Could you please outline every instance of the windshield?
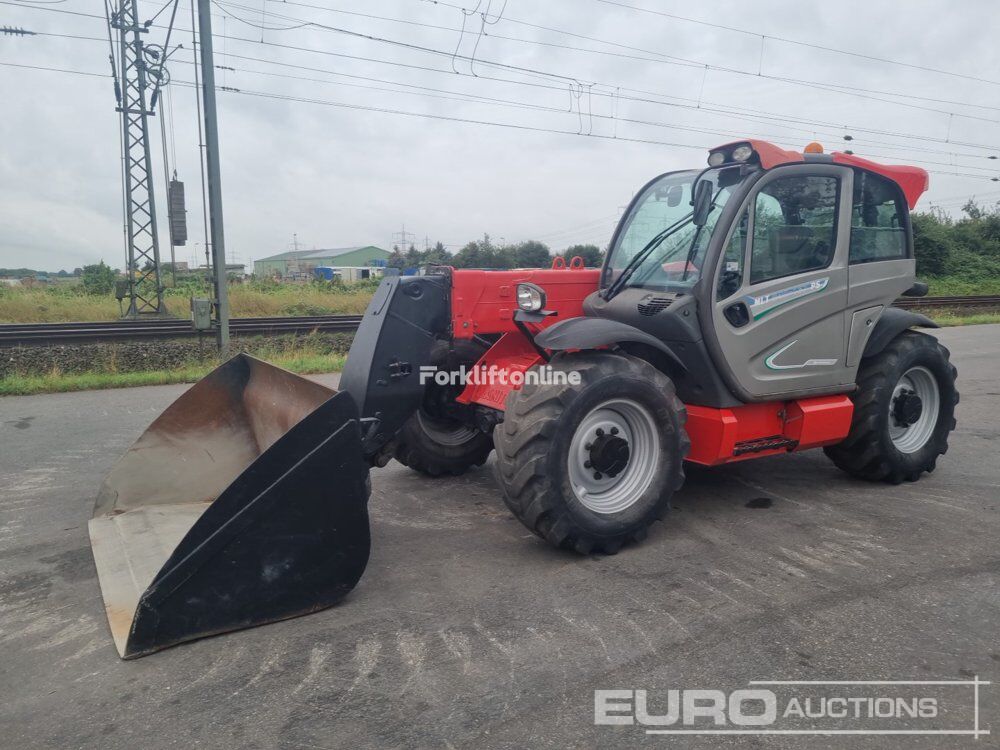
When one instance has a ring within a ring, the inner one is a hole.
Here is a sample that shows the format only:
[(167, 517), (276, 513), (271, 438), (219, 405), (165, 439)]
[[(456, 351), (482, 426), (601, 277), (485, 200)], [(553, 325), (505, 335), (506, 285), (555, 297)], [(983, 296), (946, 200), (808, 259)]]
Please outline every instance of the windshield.
[(707, 170), (700, 179), (713, 185), (714, 202), (706, 223), (700, 232), (690, 220), (693, 182), (700, 172), (694, 170), (666, 175), (651, 183), (633, 204), (610, 252), (604, 283), (608, 284), (618, 278), (626, 267), (659, 233), (675, 224), (681, 223), (660, 242), (638, 266), (627, 280), (625, 286), (672, 292), (688, 292), (701, 275), (701, 268), (712, 232), (723, 208), (739, 182), (739, 168)]

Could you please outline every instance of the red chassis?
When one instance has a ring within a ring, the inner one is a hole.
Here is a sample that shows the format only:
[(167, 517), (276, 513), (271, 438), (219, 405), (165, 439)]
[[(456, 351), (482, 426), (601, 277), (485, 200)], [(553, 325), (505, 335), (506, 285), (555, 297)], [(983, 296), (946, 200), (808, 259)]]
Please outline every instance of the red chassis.
[[(468, 385), (457, 399), (459, 403), (478, 404), (503, 411), (507, 395), (514, 389), (512, 373), (522, 373), (545, 361), (513, 321), (516, 310), (515, 290), (518, 283), (529, 282), (543, 286), (547, 295), (546, 309), (556, 312), (541, 324), (527, 324), (532, 333), (566, 318), (582, 316), (583, 299), (598, 288), (599, 270), (585, 268), (581, 259), (575, 259), (568, 266), (558, 257), (550, 269), (518, 269), (506, 271), (458, 270), (452, 271), (452, 331), (456, 339), (470, 339), (478, 335), (502, 335), (476, 365), (505, 377)], [(722, 409), (688, 404), (686, 429), (691, 440), (691, 448), (687, 460), (704, 465), (714, 465), (834, 444), (844, 439), (850, 430), (853, 404), (846, 395), (838, 395), (788, 401), (760, 403)]]

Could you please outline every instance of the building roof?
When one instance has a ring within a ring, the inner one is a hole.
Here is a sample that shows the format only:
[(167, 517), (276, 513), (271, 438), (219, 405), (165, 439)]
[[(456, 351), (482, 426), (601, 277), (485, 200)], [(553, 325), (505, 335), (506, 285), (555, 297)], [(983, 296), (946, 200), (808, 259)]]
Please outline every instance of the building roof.
[(337, 248), (290, 251), (267, 257), (258, 259), (258, 261), (304, 260), (308, 259), (320, 259), (333, 258), (363, 249), (372, 248), (389, 255), (387, 251), (372, 245), (365, 246), (356, 246)]

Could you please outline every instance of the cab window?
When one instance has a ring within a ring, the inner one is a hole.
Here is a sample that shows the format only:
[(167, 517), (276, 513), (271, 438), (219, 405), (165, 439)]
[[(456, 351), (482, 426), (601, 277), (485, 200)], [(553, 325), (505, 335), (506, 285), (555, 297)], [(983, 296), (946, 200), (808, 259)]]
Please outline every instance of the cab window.
[(826, 176), (790, 176), (774, 180), (760, 190), (753, 206), (754, 214), (750, 274), (750, 282), (754, 284), (827, 267), (832, 262), (835, 249), (839, 178)]
[(852, 222), (849, 260), (851, 264), (903, 259), (909, 256), (905, 224), (906, 209), (901, 192), (897, 185), (889, 180), (868, 172), (856, 171), (852, 207)]

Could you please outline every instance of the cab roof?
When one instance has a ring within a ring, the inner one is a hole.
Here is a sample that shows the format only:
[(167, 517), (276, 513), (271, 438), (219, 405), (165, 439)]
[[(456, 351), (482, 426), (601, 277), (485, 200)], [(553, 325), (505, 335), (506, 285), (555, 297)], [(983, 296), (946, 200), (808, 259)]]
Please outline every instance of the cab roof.
[[(855, 155), (842, 152), (834, 152), (822, 160), (876, 173), (896, 183), (902, 191), (910, 209), (914, 208), (919, 198), (929, 188), (929, 176), (926, 170), (918, 167), (899, 165), (884, 165)], [(755, 150), (762, 168), (769, 169), (784, 164), (807, 161), (805, 153), (784, 149), (764, 140), (746, 139), (726, 144), (710, 150), (714, 152), (730, 148), (740, 144), (748, 144)]]

